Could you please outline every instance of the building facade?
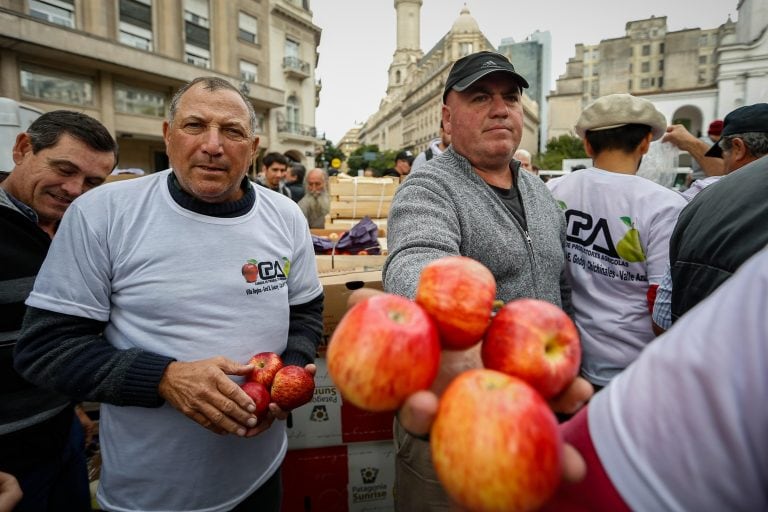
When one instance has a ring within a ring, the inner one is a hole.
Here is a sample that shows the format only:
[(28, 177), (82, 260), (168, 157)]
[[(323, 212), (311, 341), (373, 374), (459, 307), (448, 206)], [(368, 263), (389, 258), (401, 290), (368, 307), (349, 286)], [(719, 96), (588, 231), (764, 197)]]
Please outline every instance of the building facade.
[[(441, 118), (443, 87), (453, 62), (466, 55), (482, 50), (497, 51), (482, 33), (477, 22), (465, 6), (451, 28), (428, 52), (424, 53), (418, 48), (421, 0), (394, 0), (397, 13), (397, 48), (390, 66), (387, 94), (380, 103), (379, 110), (368, 118), (358, 133), (360, 144), (377, 144), (381, 150), (394, 150), (409, 149), (416, 153), (424, 151), (431, 140), (438, 137)], [(523, 98), (524, 116), (524, 131), (520, 147), (537, 153), (539, 123), (538, 104), (524, 94)]]
[(0, 95), (27, 103), (41, 110), (72, 109), (87, 113), (103, 122), (120, 144), (120, 168), (136, 167), (151, 173), (168, 167), (162, 135), (162, 123), (173, 94), (182, 84), (199, 76), (216, 76), (234, 83), (251, 101), (257, 113), (257, 133), (262, 151), (278, 151), (311, 166), (319, 141), (314, 124), (320, 86), (315, 78), (321, 29), (313, 24), (308, 0), (0, 0)]
[[(694, 28), (668, 32), (666, 16), (627, 22), (625, 37), (603, 40), (597, 45), (576, 44), (575, 55), (567, 62), (566, 73), (558, 78), (555, 91), (549, 95), (549, 127), (547, 140), (565, 134), (574, 134), (573, 127), (583, 108), (600, 96), (616, 93), (629, 93), (650, 99), (667, 118), (669, 123), (683, 123), (693, 134), (701, 134), (712, 120), (724, 117), (724, 112), (719, 107), (719, 75), (722, 59), (722, 49), (734, 36), (737, 24), (729, 19), (719, 27), (711, 29)], [(745, 15), (741, 8), (752, 0), (741, 0), (739, 19)]]

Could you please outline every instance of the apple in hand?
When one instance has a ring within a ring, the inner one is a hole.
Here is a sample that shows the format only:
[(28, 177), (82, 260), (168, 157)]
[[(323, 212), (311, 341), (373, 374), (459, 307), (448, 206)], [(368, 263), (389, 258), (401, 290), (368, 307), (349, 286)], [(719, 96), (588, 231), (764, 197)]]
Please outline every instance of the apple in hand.
[(440, 361), (440, 342), (435, 324), (426, 312), (416, 303), (406, 298), (392, 294), (382, 293), (358, 303), (348, 310), (336, 328), (330, 340), (326, 356), (329, 375), (345, 399), (361, 409), (372, 411), (388, 411), (397, 409), (407, 397), (417, 391), (429, 388), (437, 374)]
[(293, 365), (289, 365), (278, 370), (272, 383), (271, 392), (272, 401), (278, 405), (284, 411), (289, 411), (299, 407), (311, 401), (314, 393), (315, 384), (313, 375), (305, 368)]
[(421, 272), (416, 292), (415, 301), (422, 306), (435, 321), (444, 348), (458, 350), (467, 349), (481, 340), (488, 326), (492, 314), (496, 293), (496, 281), (490, 270), (476, 260), (462, 256), (448, 256), (433, 261), (426, 265)]
[(533, 299), (519, 299), (506, 304), (496, 313), (485, 335), (481, 348), (482, 361), (485, 367), (521, 378), (532, 386), (546, 399), (552, 398), (564, 390), (576, 377), (579, 369), (581, 357), (581, 346), (577, 329), (573, 322), (563, 310), (549, 302)]
[(430, 441), (433, 464), (440, 481), (451, 498), (468, 510), (489, 512), (526, 511), (537, 510), (552, 497), (561, 480), (563, 443), (554, 414), (539, 393), (520, 379), (489, 369), (473, 369), (462, 373), (452, 381), (440, 399), (437, 414), (430, 433)]
[(256, 409), (253, 414), (260, 420), (262, 420), (266, 418), (269, 411), (269, 405), (271, 401), (270, 393), (264, 385), (260, 383), (251, 381), (247, 381), (240, 386), (246, 394), (253, 400)]
[(257, 382), (262, 384), (269, 390), (276, 374), (285, 365), (279, 355), (273, 352), (262, 352), (252, 356), (248, 363), (250, 365), (254, 365), (254, 369), (250, 377), (251, 381)]

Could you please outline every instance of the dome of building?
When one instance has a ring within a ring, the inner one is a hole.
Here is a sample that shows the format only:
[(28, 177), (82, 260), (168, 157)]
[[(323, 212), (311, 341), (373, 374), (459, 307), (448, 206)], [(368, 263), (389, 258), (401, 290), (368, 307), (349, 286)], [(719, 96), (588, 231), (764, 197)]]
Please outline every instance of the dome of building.
[(457, 18), (452, 27), (451, 32), (457, 34), (464, 33), (481, 32), (478, 24), (474, 17), (472, 17), (468, 8), (465, 4), (461, 11), (460, 16)]

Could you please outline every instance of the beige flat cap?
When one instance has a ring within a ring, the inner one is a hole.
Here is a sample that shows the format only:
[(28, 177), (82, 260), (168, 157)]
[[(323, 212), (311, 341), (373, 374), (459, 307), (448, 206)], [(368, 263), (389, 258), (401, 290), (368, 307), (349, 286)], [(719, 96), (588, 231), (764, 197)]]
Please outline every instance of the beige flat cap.
[(627, 94), (613, 94), (601, 97), (592, 103), (583, 110), (575, 126), (575, 130), (579, 137), (584, 138), (587, 131), (594, 131), (615, 128), (629, 124), (641, 124), (651, 126), (653, 140), (659, 139), (666, 132), (667, 122), (665, 116), (657, 110), (650, 101)]

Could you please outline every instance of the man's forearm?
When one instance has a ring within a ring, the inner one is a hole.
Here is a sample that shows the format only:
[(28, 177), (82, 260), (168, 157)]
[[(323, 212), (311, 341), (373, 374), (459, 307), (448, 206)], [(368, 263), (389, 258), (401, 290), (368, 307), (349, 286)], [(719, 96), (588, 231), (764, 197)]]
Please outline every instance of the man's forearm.
[(317, 348), (323, 333), (323, 323), (322, 316), (324, 295), (320, 295), (308, 303), (290, 307), (289, 331), (286, 351), (282, 354), (285, 363), (301, 366), (314, 362)]
[(29, 307), (24, 322), (14, 358), (15, 368), (23, 377), (41, 387), (53, 389), (76, 399), (110, 403), (116, 405), (154, 407), (161, 405), (163, 401), (156, 389), (166, 367), (173, 359), (137, 349), (119, 350), (108, 342), (102, 334), (104, 322)]

